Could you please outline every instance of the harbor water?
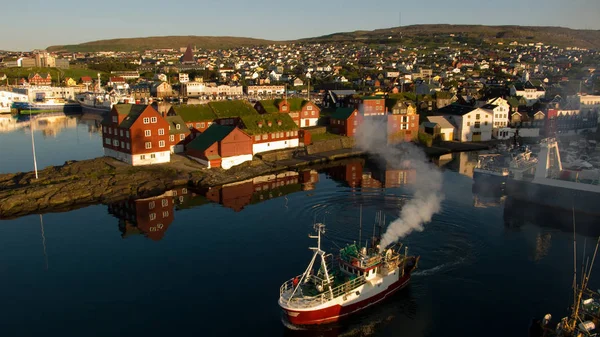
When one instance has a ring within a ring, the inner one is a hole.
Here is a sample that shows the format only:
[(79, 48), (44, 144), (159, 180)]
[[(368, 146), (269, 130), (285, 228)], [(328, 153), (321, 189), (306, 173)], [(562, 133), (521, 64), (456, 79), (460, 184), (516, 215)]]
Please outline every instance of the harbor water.
[[(477, 153), (461, 153), (433, 160), (443, 172), (442, 209), (422, 231), (413, 232), (402, 240), (411, 253), (422, 257), (409, 286), (389, 299), (337, 324), (307, 330), (283, 325), (277, 302), (281, 283), (304, 271), (312, 253), (308, 248), (313, 242), (308, 236), (315, 221), (326, 223), (324, 246), (330, 253), (359, 237), (359, 210), (362, 206), (362, 238), (372, 235), (376, 211), (383, 211), (388, 222), (396, 218), (405, 203), (413, 197), (414, 172), (386, 169), (359, 158), (299, 172), (285, 172), (213, 189), (197, 190), (181, 188), (144, 200), (128, 200), (108, 205), (95, 205), (71, 211), (0, 220), (0, 271), (2, 275), (0, 325), (5, 336), (154, 336), (177, 335), (218, 336), (435, 336), (447, 335), (525, 336), (532, 318), (551, 313), (556, 321), (565, 315), (572, 300), (573, 254), (573, 216), (506, 198), (501, 191), (482, 190), (473, 185), (472, 175)], [(53, 128), (34, 125), (38, 166), (59, 165), (68, 160), (92, 158), (102, 154), (101, 138), (95, 123), (78, 115)], [(30, 127), (18, 125), (0, 132), (0, 173), (32, 170)], [(596, 219), (576, 215), (578, 258), (591, 255), (599, 233)], [(600, 288), (600, 268), (595, 268), (589, 284)]]

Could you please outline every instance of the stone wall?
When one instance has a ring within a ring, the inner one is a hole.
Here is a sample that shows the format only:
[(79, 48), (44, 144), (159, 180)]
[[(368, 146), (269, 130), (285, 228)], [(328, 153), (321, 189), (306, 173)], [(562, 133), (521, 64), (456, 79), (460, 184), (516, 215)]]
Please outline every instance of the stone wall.
[(256, 154), (256, 157), (261, 159), (265, 161), (270, 161), (285, 160), (290, 159), (293, 157), (293, 153), (299, 149), (297, 148), (293, 148), (289, 149), (277, 150)]
[(345, 137), (344, 138), (327, 140), (320, 141), (316, 142), (311, 145), (307, 146), (307, 152), (309, 155), (318, 153), (331, 151), (343, 149), (348, 148), (352, 148), (354, 145), (354, 139)]

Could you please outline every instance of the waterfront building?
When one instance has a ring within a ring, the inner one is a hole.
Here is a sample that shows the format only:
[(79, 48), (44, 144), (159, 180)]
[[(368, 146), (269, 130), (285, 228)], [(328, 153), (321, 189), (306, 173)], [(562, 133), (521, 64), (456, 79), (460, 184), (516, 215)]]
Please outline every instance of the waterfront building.
[(235, 165), (238, 165), (244, 162), (252, 160), (253, 156), (252, 147), (252, 140), (250, 136), (236, 126), (226, 125), (212, 124), (206, 131), (200, 134), (188, 144), (186, 152), (187, 156), (210, 168), (220, 167), (224, 169), (228, 169)]
[(247, 95), (281, 95), (285, 93), (285, 86), (281, 85), (266, 85), (262, 86), (248, 86), (247, 89)]
[(492, 131), (492, 127), (493, 113), (489, 110), (456, 104), (452, 104), (436, 111), (436, 115), (441, 116), (450, 121), (456, 126), (457, 131), (454, 135), (454, 139), (462, 142), (471, 141), (486, 141), (491, 139)]
[(105, 156), (109, 156), (135, 166), (170, 162), (169, 135), (169, 123), (151, 105), (133, 104), (116, 104), (102, 122), (103, 130), (102, 138)]

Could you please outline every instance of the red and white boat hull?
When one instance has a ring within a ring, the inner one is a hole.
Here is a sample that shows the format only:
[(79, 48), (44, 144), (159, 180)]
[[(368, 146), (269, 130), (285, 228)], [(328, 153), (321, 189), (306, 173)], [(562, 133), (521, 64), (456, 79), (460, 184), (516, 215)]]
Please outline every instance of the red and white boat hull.
[[(302, 309), (293, 309), (282, 306), (284, 314), (289, 322), (294, 325), (308, 325), (323, 324), (335, 322), (344, 317), (364, 309), (372, 305), (382, 301), (397, 291), (405, 287), (410, 282), (410, 273), (405, 273), (405, 275), (399, 278), (395, 282), (389, 284), (385, 290), (373, 289), (370, 291), (365, 291), (363, 296), (353, 294), (347, 295), (356, 297), (352, 300), (338, 299), (342, 304), (334, 300), (322, 307)], [(384, 282), (377, 286), (385, 286)]]

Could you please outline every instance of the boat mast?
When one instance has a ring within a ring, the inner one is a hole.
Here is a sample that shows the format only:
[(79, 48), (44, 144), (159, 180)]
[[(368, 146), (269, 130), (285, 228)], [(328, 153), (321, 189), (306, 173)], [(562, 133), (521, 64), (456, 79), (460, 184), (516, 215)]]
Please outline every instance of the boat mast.
[(359, 214), (359, 241), (358, 239), (359, 247), (361, 242), (362, 236), (362, 204), (360, 205)]

